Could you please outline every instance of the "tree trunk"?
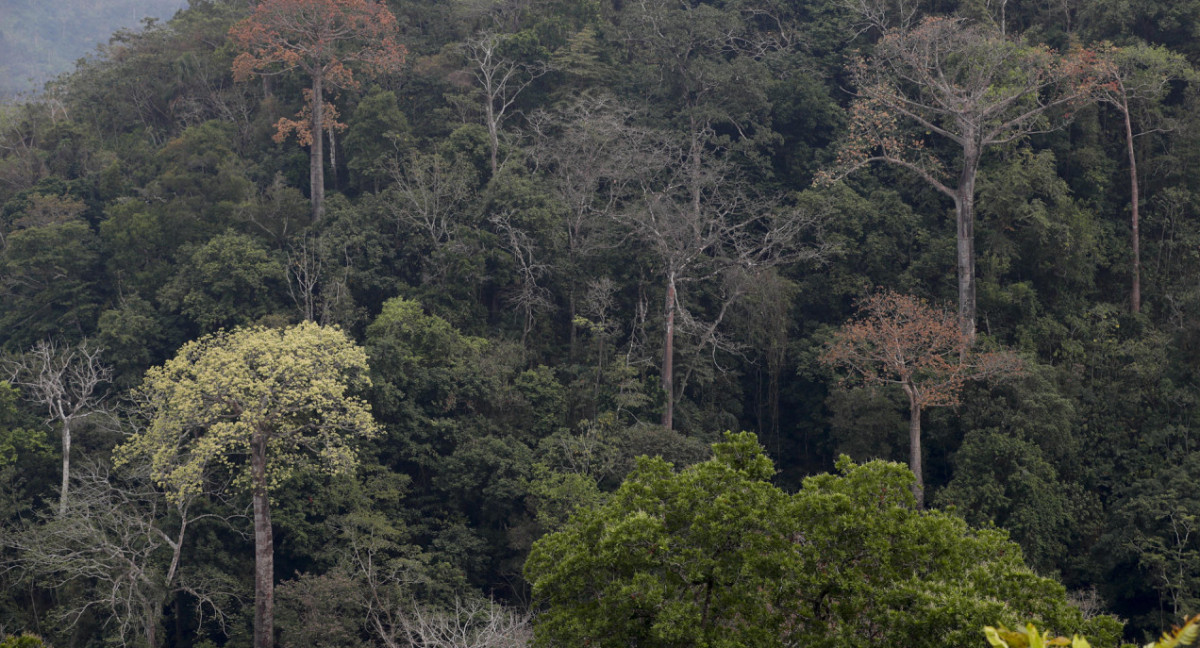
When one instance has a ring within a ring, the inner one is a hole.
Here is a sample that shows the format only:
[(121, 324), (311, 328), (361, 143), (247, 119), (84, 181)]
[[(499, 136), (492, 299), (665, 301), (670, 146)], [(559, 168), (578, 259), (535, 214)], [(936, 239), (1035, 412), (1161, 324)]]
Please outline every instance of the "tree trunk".
[(273, 648), (273, 535), (267, 494), (266, 457), (267, 434), (261, 430), (255, 432), (255, 436), (251, 443), (251, 460), (255, 547), (255, 593), (254, 648)]
[(665, 307), (665, 323), (662, 380), (662, 384), (666, 399), (662, 420), (662, 426), (668, 429), (673, 429), (674, 388), (673, 383), (673, 346), (676, 288), (674, 272), (669, 272), (668, 276)]
[(494, 105), (494, 98), (490, 93), (485, 106), (490, 149), (490, 159), (491, 177), (494, 178), (498, 172), (498, 125)]
[(335, 128), (328, 129), (329, 145), (329, 151), (331, 176), (333, 187), (336, 191), (340, 189), (339, 185), (338, 174), (337, 155), (336, 150), (337, 146)]
[(311, 112), (312, 114), (310, 154), (310, 187), (312, 210), (312, 219), (314, 223), (319, 221), (323, 213), (324, 191), (324, 161), (323, 144), (324, 140), (323, 125), (323, 79), (318, 75), (314, 75), (313, 79)]
[(909, 427), (910, 445), (910, 455), (909, 466), (915, 477), (912, 489), (918, 509), (924, 510), (924, 491), (922, 467), (921, 436), (921, 410), (913, 390), (910, 386), (905, 385), (905, 391), (909, 394), (910, 406), (910, 423)]
[(1134, 140), (1128, 103), (1122, 88), (1120, 109), (1123, 115), (1124, 121), (1131, 188), (1132, 261), (1131, 278), (1131, 312), (1136, 313), (1140, 312), (1140, 245), (1139, 222), (1139, 187), (1138, 183)]
[(963, 146), (964, 158), (960, 181), (956, 191), (957, 259), (959, 306), (959, 325), (966, 338), (968, 347), (974, 344), (976, 333), (976, 287), (974, 241), (974, 198), (975, 184), (980, 155), (980, 147), (972, 143)]
[(66, 513), (67, 501), (69, 494), (70, 456), (70, 452), (72, 440), (72, 432), (69, 418), (62, 418), (62, 474), (60, 491), (59, 518), (65, 517)]

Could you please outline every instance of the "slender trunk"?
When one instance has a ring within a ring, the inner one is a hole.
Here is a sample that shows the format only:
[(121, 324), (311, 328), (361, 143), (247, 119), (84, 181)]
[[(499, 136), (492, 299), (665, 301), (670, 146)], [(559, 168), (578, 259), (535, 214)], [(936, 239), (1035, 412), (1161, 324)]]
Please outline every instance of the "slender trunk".
[(673, 373), (673, 345), (676, 289), (675, 284), (675, 274), (669, 271), (668, 276), (665, 306), (665, 323), (662, 380), (662, 384), (666, 399), (662, 420), (662, 426), (668, 429), (673, 429), (674, 388)]
[[(157, 625), (159, 616), (156, 612), (156, 606), (152, 603), (148, 603), (144, 612), (145, 632), (148, 648), (157, 648), (158, 644), (157, 639)], [(161, 605), (159, 605), (157, 609), (161, 609)]]
[(324, 191), (324, 161), (323, 144), (324, 140), (323, 127), (323, 79), (318, 75), (314, 75), (312, 91), (312, 104), (311, 108), (312, 118), (312, 133), (310, 149), (310, 185), (312, 209), (312, 219), (314, 223), (320, 220), (323, 213)]
[(328, 129), (330, 157), (330, 168), (332, 184), (335, 191), (339, 189), (337, 165), (336, 140), (335, 128)]
[(255, 549), (255, 593), (254, 648), (273, 648), (273, 535), (267, 494), (266, 461), (267, 433), (259, 429), (251, 443), (251, 456)]
[(915, 477), (912, 489), (918, 509), (924, 509), (924, 489), (922, 467), (921, 436), (921, 409), (914, 390), (910, 385), (903, 386), (910, 399), (910, 424), (909, 428), (910, 444), (910, 455), (909, 466)]
[(976, 290), (974, 236), (974, 194), (976, 177), (980, 154), (980, 147), (972, 142), (964, 147), (964, 161), (959, 184), (956, 191), (957, 259), (959, 306), (959, 321), (960, 327), (966, 338), (968, 347), (974, 343), (976, 332)]
[(494, 98), (489, 95), (485, 108), (486, 108), (487, 125), (489, 137), (490, 151), (490, 161), (491, 175), (494, 179), (498, 171), (498, 125), (494, 107)]
[(1122, 88), (1120, 109), (1123, 115), (1124, 121), (1131, 188), (1132, 259), (1131, 280), (1131, 310), (1135, 313), (1140, 312), (1140, 245), (1139, 222), (1139, 187), (1137, 173), (1134, 139), (1128, 103)]
[(69, 493), (69, 481), (71, 437), (72, 435), (69, 420), (64, 418), (62, 432), (62, 473), (60, 493), (59, 513), (59, 517), (65, 517), (66, 513), (67, 501)]

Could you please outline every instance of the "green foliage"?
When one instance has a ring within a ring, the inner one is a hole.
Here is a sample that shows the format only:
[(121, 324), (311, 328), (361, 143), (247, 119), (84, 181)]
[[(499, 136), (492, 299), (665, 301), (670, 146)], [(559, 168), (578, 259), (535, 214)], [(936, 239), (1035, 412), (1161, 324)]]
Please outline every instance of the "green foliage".
[(537, 598), (547, 606), (536, 627), (538, 645), (757, 646), (790, 645), (847, 645), (868, 639), (888, 645), (925, 646), (966, 645), (987, 618), (1019, 619), (1031, 615), (1054, 627), (1071, 631), (1087, 627), (1110, 643), (1120, 625), (1108, 617), (1085, 621), (1057, 583), (1037, 576), (1022, 563), (1020, 550), (998, 531), (971, 531), (961, 519), (938, 511), (918, 512), (909, 489), (913, 476), (898, 464), (839, 462), (839, 474), (809, 478), (800, 492), (790, 496), (767, 482), (775, 471), (752, 435), (742, 433), (714, 446), (714, 458), (676, 473), (661, 459), (645, 459), (607, 503), (577, 512), (563, 529), (536, 542), (525, 568)]
[(19, 636), (15, 635), (9, 635), (0, 640), (0, 648), (41, 648), (45, 645), (42, 639), (36, 635), (28, 633), (24, 633)]
[(78, 339), (93, 332), (98, 314), (97, 281), (100, 261), (97, 238), (88, 225), (80, 220), (70, 220), (66, 222), (18, 230), (7, 237), (7, 244), (0, 252), (0, 299), (5, 303), (0, 313), (0, 345), (14, 350), (31, 346), (35, 341), (57, 335)]
[(184, 345), (172, 360), (149, 371), (138, 391), (149, 426), (115, 451), (120, 463), (149, 460), (153, 479), (177, 500), (201, 491), (211, 470), (234, 469), (235, 485), (249, 486), (249, 468), (236, 460), (249, 455), (256, 443), (265, 442), (269, 454), (267, 486), (272, 490), (279, 488), (289, 476), (315, 464), (334, 474), (348, 471), (356, 464), (354, 437), (373, 437), (377, 427), (366, 404), (353, 394), (370, 384), (365, 352), (339, 330), (305, 323), (285, 329), (250, 328), (212, 334)]
[(285, 271), (282, 263), (251, 237), (228, 230), (193, 250), (179, 267), (171, 281), (160, 290), (159, 297), (164, 304), (188, 317), (205, 333), (219, 329), (252, 324), (279, 309)]

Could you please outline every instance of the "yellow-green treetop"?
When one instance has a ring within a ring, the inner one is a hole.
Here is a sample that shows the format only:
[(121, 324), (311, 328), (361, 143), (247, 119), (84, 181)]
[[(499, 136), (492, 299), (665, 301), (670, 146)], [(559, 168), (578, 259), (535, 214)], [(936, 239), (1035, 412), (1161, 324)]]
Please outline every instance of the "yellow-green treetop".
[(224, 465), (233, 472), (235, 485), (250, 486), (249, 458), (255, 438), (266, 441), (267, 487), (272, 490), (296, 470), (315, 466), (335, 474), (352, 469), (357, 461), (350, 440), (356, 437), (373, 437), (378, 430), (367, 404), (352, 393), (369, 385), (367, 354), (340, 330), (307, 322), (281, 330), (257, 327), (218, 332), (185, 344), (171, 361), (149, 370), (136, 394), (147, 418), (147, 426), (116, 451), (120, 462), (148, 457), (155, 481), (177, 499), (200, 490), (209, 466)]

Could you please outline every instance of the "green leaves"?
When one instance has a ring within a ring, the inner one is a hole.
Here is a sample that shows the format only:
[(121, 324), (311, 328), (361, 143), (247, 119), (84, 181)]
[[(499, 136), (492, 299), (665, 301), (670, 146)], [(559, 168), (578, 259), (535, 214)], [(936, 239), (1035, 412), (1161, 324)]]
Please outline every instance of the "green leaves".
[[(536, 627), (538, 645), (649, 646), (836, 646), (865, 644), (924, 646), (970, 645), (983, 623), (1032, 617), (1055, 628), (1072, 631), (1087, 625), (1056, 582), (1037, 576), (1023, 564), (1019, 548), (997, 531), (973, 531), (960, 519), (946, 513), (917, 511), (909, 488), (913, 476), (900, 465), (876, 462), (858, 466), (843, 457), (838, 474), (809, 478), (800, 492), (790, 496), (766, 481), (775, 471), (751, 433), (726, 434), (725, 441), (714, 446), (714, 458), (676, 473), (662, 459), (644, 459), (608, 503), (576, 513), (562, 530), (537, 542), (525, 567), (536, 597), (547, 606)], [(1090, 623), (1097, 633), (1111, 640), (1116, 621), (1104, 616)]]
[(145, 457), (150, 461), (153, 478), (178, 500), (200, 491), (210, 469), (233, 470), (235, 484), (247, 485), (248, 479), (238, 458), (248, 455), (253, 436), (266, 435), (269, 489), (277, 488), (292, 471), (315, 465), (335, 474), (350, 470), (356, 463), (351, 437), (373, 437), (377, 430), (367, 404), (353, 393), (369, 385), (365, 351), (351, 342), (341, 330), (305, 323), (285, 329), (249, 328), (209, 335), (184, 345), (174, 359), (147, 372), (144, 383), (136, 392), (149, 426), (115, 451), (119, 464)]

